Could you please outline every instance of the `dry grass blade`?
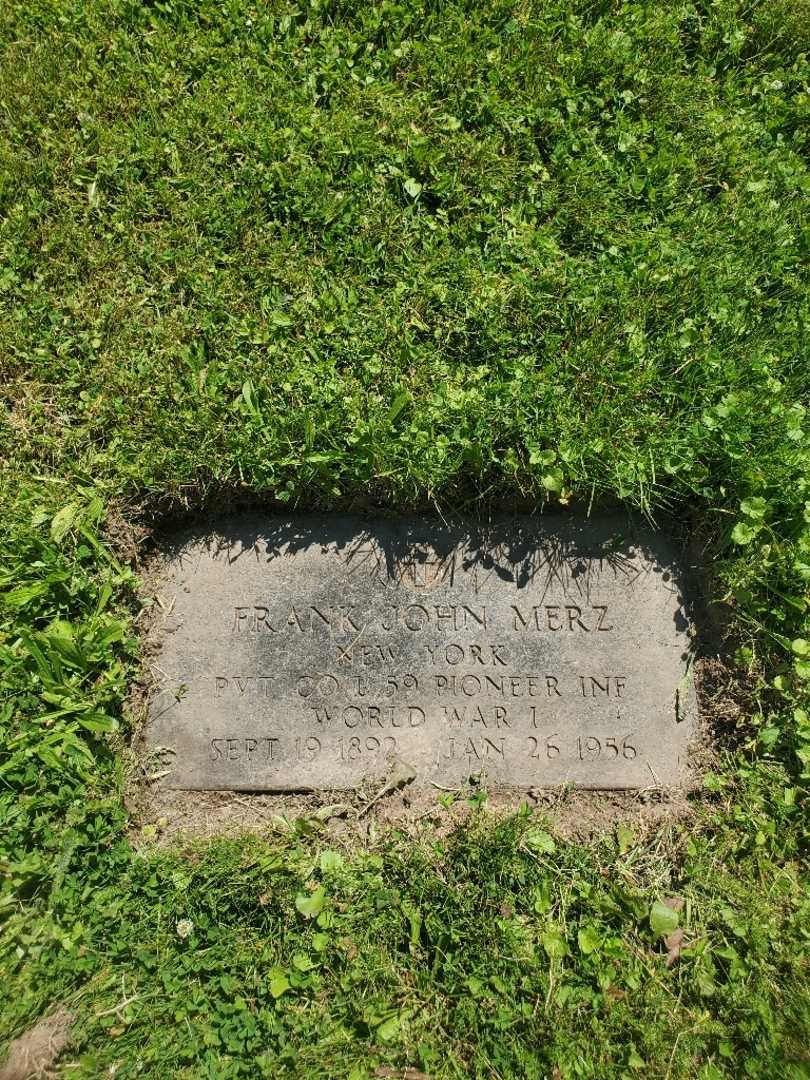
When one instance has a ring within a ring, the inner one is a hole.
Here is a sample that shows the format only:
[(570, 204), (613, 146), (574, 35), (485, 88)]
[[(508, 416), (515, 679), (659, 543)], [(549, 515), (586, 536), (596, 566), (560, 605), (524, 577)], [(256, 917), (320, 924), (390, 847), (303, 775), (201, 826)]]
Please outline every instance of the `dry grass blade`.
[(374, 1076), (378, 1078), (385, 1078), (385, 1080), (432, 1080), (428, 1075), (414, 1068), (408, 1067), (400, 1068), (380, 1067), (375, 1070)]

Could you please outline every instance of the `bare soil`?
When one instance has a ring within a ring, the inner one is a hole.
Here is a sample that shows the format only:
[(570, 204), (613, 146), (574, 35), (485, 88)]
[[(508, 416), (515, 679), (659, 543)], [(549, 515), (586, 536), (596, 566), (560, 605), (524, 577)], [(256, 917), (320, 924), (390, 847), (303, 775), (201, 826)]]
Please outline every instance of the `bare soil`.
[(61, 1054), (72, 1043), (71, 1028), (74, 1018), (72, 1014), (61, 1007), (9, 1044), (6, 1062), (0, 1069), (0, 1080), (36, 1080), (55, 1075), (54, 1068)]
[[(352, 845), (373, 842), (388, 829), (415, 835), (426, 827), (436, 835), (446, 834), (470, 816), (477, 801), (474, 787), (456, 794), (422, 789), (370, 792), (318, 792), (295, 794), (261, 794), (242, 792), (176, 791), (142, 784), (132, 789), (127, 804), (131, 817), (131, 834), (135, 844), (163, 844), (208, 839), (237, 832), (269, 835), (294, 828), (297, 819), (306, 819), (326, 835), (341, 839)], [(697, 810), (694, 789), (653, 789), (630, 791), (586, 791), (566, 789), (532, 789), (526, 790), (487, 788), (485, 805), (489, 812), (504, 817), (526, 806), (548, 819), (557, 835), (583, 842), (595, 840), (622, 823), (638, 828), (691, 818)]]

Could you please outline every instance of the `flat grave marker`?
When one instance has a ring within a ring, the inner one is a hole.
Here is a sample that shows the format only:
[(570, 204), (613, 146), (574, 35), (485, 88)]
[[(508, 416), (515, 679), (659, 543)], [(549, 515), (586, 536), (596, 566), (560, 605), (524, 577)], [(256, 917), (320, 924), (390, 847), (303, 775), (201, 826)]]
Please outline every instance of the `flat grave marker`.
[(474, 778), (491, 785), (521, 787), (646, 788), (683, 782), (697, 719), (690, 665), (692, 642), (674, 544), (618, 516), (579, 521), (555, 516), (507, 519), (483, 526), (413, 518), (239, 516), (180, 536), (164, 552), (165, 570), (159, 590), (162, 610), (146, 744), (167, 762), (162, 783), (169, 788), (283, 791), (352, 788), (392, 776), (405, 777), (417, 787), (455, 788)]

